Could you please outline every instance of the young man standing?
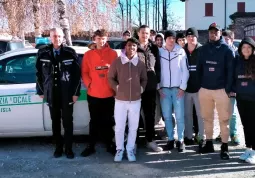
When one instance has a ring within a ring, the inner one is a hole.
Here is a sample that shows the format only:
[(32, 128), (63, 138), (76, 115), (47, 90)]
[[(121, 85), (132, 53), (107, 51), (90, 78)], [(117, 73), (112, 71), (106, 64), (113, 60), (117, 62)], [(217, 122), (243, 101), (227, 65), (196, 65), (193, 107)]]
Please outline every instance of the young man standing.
[(178, 138), (177, 147), (179, 152), (183, 152), (185, 148), (184, 141), (184, 130), (185, 126), (184, 121), (184, 97), (187, 84), (189, 78), (189, 74), (186, 54), (183, 48), (176, 44), (176, 32), (171, 30), (165, 32), (165, 40), (166, 44), (160, 50), (161, 73), (161, 77), (160, 88), (159, 90), (161, 103), (163, 118), (164, 116), (168, 138), (167, 149), (170, 150), (174, 148), (174, 144), (175, 142), (173, 133), (174, 129), (172, 119), (172, 106), (174, 107), (174, 111), (176, 118)]
[(183, 48), (187, 42), (186, 38), (184, 34), (185, 33), (178, 33), (176, 37), (176, 43), (182, 47)]
[(157, 48), (161, 48), (163, 45), (164, 38), (163, 34), (159, 33), (161, 34), (157, 34), (155, 38), (155, 44), (159, 47)]
[(157, 145), (155, 141), (153, 141), (155, 134), (155, 127), (154, 129), (155, 121), (156, 99), (157, 86), (160, 81), (160, 75), (161, 77), (160, 70), (160, 66), (159, 51), (157, 46), (155, 45), (149, 40), (150, 36), (150, 29), (147, 25), (143, 25), (139, 27), (138, 33), (140, 45), (138, 48), (138, 57), (144, 62), (146, 66), (148, 79), (146, 88), (142, 95), (142, 100), (141, 105), (144, 113), (145, 119), (146, 134), (147, 146), (149, 148), (156, 152), (161, 152), (163, 149)]
[[(237, 133), (237, 114), (235, 108), (236, 104), (236, 100), (235, 97), (230, 97), (231, 105), (232, 114), (230, 120), (230, 134), (231, 142), (235, 145), (239, 145), (240, 143)], [(231, 48), (234, 52), (236, 55), (238, 48), (233, 44), (234, 36), (234, 32), (230, 31), (231, 30), (227, 30), (223, 32), (222, 35), (224, 37), (225, 41)], [(216, 141), (221, 141), (221, 139), (220, 134), (216, 139)]]
[(199, 98), (202, 118), (204, 119), (204, 123), (206, 138), (206, 143), (200, 150), (201, 153), (209, 153), (214, 152), (213, 140), (213, 131), (214, 111), (215, 105), (218, 112), (221, 132), (222, 143), (220, 157), (221, 155), (221, 159), (226, 160), (230, 158), (228, 150), (229, 126), (229, 121), (231, 114), (231, 107), (229, 95), (230, 94), (233, 81), (233, 71), (234, 53), (232, 49), (226, 44), (224, 40), (221, 36), (221, 29), (216, 23), (212, 23), (209, 27), (209, 42), (200, 48), (199, 53), (197, 67), (197, 75), (201, 88), (199, 91)]
[[(53, 44), (43, 48), (38, 51), (36, 66), (37, 72), (36, 71), (37, 80), (36, 87), (37, 93), (40, 97), (45, 99), (49, 106), (50, 113), (52, 121), (52, 127), (53, 137), (56, 143), (56, 148), (54, 154), (55, 158), (61, 157), (63, 153), (63, 145), (65, 145), (65, 151), (66, 157), (70, 159), (74, 158), (74, 154), (72, 150), (73, 134), (73, 105), (77, 100), (80, 93), (80, 89), (81, 85), (80, 80), (80, 67), (78, 63), (78, 57), (75, 51), (71, 48), (67, 47), (63, 45), (63, 39), (64, 35), (62, 29), (58, 28), (54, 28), (50, 30), (50, 37)], [(64, 143), (61, 134), (61, 117), (62, 119), (62, 124), (64, 128)]]
[(202, 45), (197, 41), (198, 37), (198, 31), (194, 28), (189, 28), (186, 32), (187, 43), (184, 47), (184, 49), (187, 55), (189, 67), (189, 74), (190, 74), (189, 78), (185, 95), (185, 138), (184, 140), (186, 145), (192, 145), (194, 144), (193, 135), (193, 105), (195, 106), (198, 122), (199, 129), (199, 133), (198, 135), (199, 139), (200, 141), (200, 138), (202, 143), (205, 138), (204, 133), (204, 123), (200, 113), (200, 106), (198, 96), (198, 92), (200, 88), (200, 85), (197, 79), (197, 75), (196, 68), (198, 51)]
[(94, 35), (95, 35), (96, 49), (88, 51), (85, 54), (82, 63), (82, 78), (84, 83), (87, 88), (87, 97), (91, 120), (90, 119), (89, 142), (86, 149), (80, 155), (85, 157), (95, 153), (95, 145), (97, 141), (97, 137), (99, 133), (103, 136), (107, 147), (107, 151), (113, 153), (115, 149), (112, 142), (113, 135), (114, 135), (112, 127), (113, 126), (114, 104), (114, 92), (109, 85), (107, 76), (108, 74), (109, 68), (113, 61), (117, 58), (117, 54), (115, 51), (108, 47), (107, 43), (108, 33), (106, 30), (102, 29), (96, 31)]
[(125, 48), (125, 53), (121, 53), (121, 56), (115, 60), (112, 64), (110, 68), (108, 77), (110, 85), (114, 89), (116, 93), (115, 98), (115, 109), (114, 113), (115, 117), (115, 130), (116, 148), (117, 152), (113, 161), (120, 162), (123, 156), (124, 150), (124, 135), (126, 126), (126, 122), (128, 118), (128, 125), (129, 129), (127, 142), (126, 149), (127, 153), (127, 157), (129, 161), (136, 161), (136, 159), (134, 151), (138, 125), (139, 124), (141, 101), (141, 95), (145, 89), (147, 81), (147, 73), (145, 65), (139, 58), (137, 55), (137, 47), (139, 43), (135, 38), (131, 38), (127, 40)]

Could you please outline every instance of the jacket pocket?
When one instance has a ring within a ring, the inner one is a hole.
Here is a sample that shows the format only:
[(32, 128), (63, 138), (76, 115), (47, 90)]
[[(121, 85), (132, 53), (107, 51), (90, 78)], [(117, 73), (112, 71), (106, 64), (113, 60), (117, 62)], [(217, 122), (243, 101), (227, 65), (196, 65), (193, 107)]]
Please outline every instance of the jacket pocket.
[(42, 63), (42, 70), (43, 74), (47, 76), (48, 75), (51, 73), (51, 68), (52, 64), (50, 60), (44, 59), (40, 59), (40, 60)]

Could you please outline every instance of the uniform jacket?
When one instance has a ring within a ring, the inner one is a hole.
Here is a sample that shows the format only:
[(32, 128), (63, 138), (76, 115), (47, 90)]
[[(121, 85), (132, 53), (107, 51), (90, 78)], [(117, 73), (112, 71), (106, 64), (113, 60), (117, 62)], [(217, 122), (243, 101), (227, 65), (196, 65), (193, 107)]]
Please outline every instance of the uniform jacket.
[[(80, 67), (78, 63), (78, 57), (76, 53), (73, 49), (69, 47), (61, 46), (60, 50), (60, 54), (56, 59), (53, 53), (53, 45), (49, 45), (39, 50), (37, 56), (36, 67), (37, 71), (36, 74), (37, 80), (36, 85), (37, 95), (43, 95), (47, 103), (51, 106), (54, 95), (53, 94), (53, 87), (58, 85), (58, 88), (60, 88), (61, 96), (61, 101), (65, 104), (72, 104), (73, 102), (72, 96), (80, 96), (80, 90), (81, 84), (80, 82), (81, 78), (80, 71)], [(59, 68), (56, 71), (56, 65)]]

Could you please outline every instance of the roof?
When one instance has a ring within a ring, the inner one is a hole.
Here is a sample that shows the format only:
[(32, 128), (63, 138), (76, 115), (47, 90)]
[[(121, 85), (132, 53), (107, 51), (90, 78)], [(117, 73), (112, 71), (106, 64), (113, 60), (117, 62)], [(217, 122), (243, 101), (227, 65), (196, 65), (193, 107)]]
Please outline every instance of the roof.
[[(19, 49), (18, 49), (10, 51), (0, 54), (0, 60), (6, 58), (11, 57), (17, 55), (27, 54), (36, 53), (38, 52), (38, 49), (34, 48), (21, 48)], [(76, 51), (76, 53), (80, 54), (84, 54), (85, 52), (89, 50), (89, 48), (85, 47), (73, 46), (69, 46), (72, 48)]]
[(233, 20), (235, 20), (236, 18), (240, 18), (245, 17), (243, 18), (248, 17), (255, 17), (255, 12), (236, 12), (228, 17)]

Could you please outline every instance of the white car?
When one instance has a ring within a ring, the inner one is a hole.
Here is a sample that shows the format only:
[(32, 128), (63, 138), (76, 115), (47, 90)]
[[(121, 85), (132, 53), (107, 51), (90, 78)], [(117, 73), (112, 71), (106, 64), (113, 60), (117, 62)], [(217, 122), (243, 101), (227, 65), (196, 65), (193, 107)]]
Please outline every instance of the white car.
[[(52, 128), (50, 115), (48, 107), (44, 101), (36, 93), (36, 82), (35, 70), (36, 57), (38, 49), (27, 48), (17, 50), (5, 53), (0, 56), (0, 137), (35, 136), (44, 136), (52, 134)], [(74, 125), (74, 134), (88, 134), (89, 129), (88, 125), (90, 119), (86, 97), (86, 89), (83, 85), (81, 89), (81, 95), (74, 107), (73, 121)], [(73, 47), (76, 51), (81, 61), (84, 53), (90, 49), (83, 47)]]

